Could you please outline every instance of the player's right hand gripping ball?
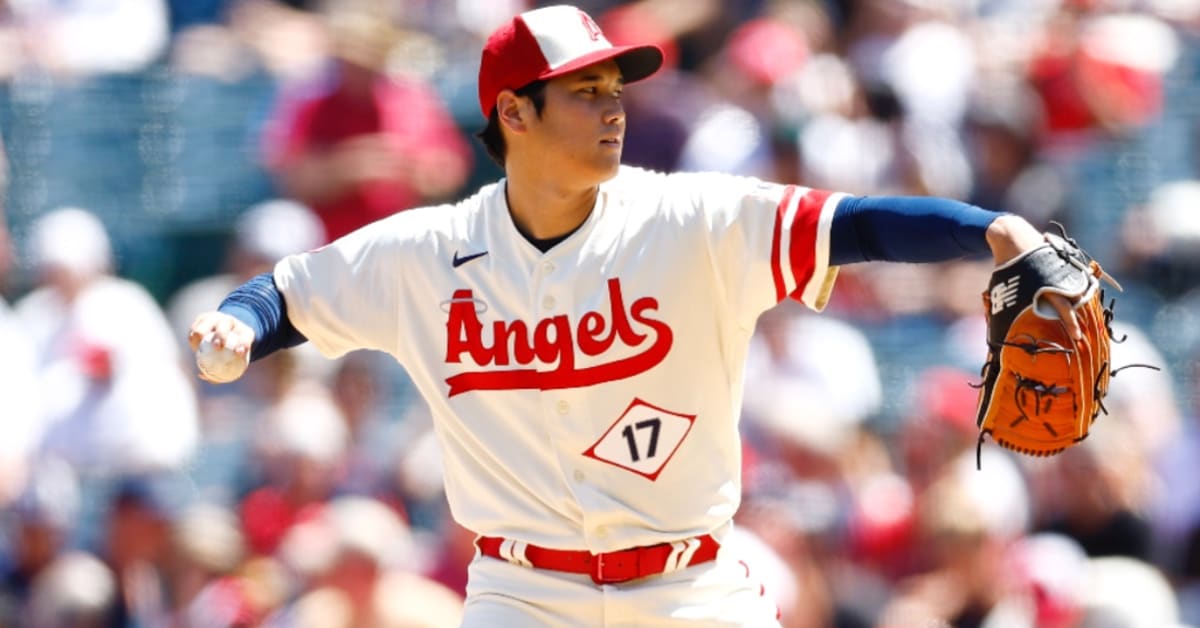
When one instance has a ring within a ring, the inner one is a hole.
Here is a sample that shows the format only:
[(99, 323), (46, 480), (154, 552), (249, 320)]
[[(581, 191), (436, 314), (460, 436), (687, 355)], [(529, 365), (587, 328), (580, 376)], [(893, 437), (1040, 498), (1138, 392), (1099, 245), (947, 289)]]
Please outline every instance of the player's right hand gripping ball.
[[(1053, 456), (1085, 438), (1102, 407), (1112, 372), (1110, 364), (1112, 301), (1106, 308), (1101, 280), (1121, 289), (1086, 252), (1064, 233), (1046, 235), (1047, 243), (995, 269), (983, 298), (987, 323), (989, 355), (983, 368), (977, 414), (980, 446), (987, 434), (1003, 447), (1032, 456)], [(1082, 331), (1082, 339), (1071, 338), (1055, 309), (1041, 298), (1048, 293), (1061, 294), (1071, 302)]]
[(215, 383), (228, 383), (237, 379), (247, 370), (249, 363), (249, 350), (240, 355), (225, 347), (218, 347), (213, 344), (214, 335), (210, 333), (203, 338), (196, 351), (196, 363), (199, 370), (208, 381)]

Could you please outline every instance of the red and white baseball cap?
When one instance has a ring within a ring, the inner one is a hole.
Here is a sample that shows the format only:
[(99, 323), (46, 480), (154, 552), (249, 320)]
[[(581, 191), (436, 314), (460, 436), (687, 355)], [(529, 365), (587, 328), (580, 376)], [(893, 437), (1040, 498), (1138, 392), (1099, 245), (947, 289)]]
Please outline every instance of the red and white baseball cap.
[(553, 78), (608, 59), (615, 59), (621, 70), (625, 82), (630, 83), (649, 77), (662, 66), (664, 53), (657, 45), (613, 46), (605, 37), (593, 19), (580, 9), (571, 6), (559, 5), (529, 11), (519, 14), (495, 31), (488, 39), (483, 49), (478, 82), (481, 111), (486, 118), (495, 106), (497, 96), (503, 89), (518, 89), (536, 80)]

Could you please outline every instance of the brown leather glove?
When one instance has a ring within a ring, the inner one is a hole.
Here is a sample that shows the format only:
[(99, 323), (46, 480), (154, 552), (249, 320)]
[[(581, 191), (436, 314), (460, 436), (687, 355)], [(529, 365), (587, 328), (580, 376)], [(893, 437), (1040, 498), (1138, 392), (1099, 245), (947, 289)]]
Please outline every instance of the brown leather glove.
[[(982, 372), (977, 414), (980, 447), (986, 435), (1005, 448), (1033, 456), (1053, 456), (1085, 438), (1102, 408), (1112, 371), (1110, 361), (1112, 302), (1106, 308), (1101, 279), (1120, 290), (1119, 285), (1066, 234), (1046, 234), (1047, 243), (995, 268), (983, 300), (987, 322), (989, 355)], [(1071, 301), (1083, 338), (1071, 338), (1057, 311), (1041, 298), (1048, 293), (1057, 293)]]

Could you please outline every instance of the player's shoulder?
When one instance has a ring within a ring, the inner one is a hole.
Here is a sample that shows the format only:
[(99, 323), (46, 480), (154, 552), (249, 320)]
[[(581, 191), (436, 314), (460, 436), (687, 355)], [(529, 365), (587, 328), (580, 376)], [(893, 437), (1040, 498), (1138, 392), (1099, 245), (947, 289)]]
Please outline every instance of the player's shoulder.
[(474, 227), (479, 221), (481, 215), (493, 208), (498, 199), (503, 199), (503, 182), (494, 182), (483, 186), (473, 194), (455, 202), (436, 206), (424, 207), (404, 213), (423, 231), (444, 234), (459, 234)]
[(377, 243), (384, 242), (406, 246), (436, 245), (449, 239), (467, 239), (478, 230), (483, 222), (482, 217), (484, 213), (494, 208), (497, 198), (503, 199), (503, 191), (497, 182), (482, 187), (472, 195), (453, 203), (425, 206), (402, 211), (367, 226), (349, 237), (369, 238)]
[(680, 171), (666, 173), (623, 164), (615, 178), (604, 185), (612, 191), (627, 194), (644, 194), (655, 191), (674, 194), (689, 195), (701, 194), (709, 191), (734, 188), (748, 190), (771, 188), (782, 186), (755, 177), (718, 172)]
[(652, 198), (663, 193), (678, 179), (678, 173), (667, 173), (623, 164), (615, 177), (604, 183), (601, 187), (606, 193), (620, 197)]
[(634, 210), (635, 215), (647, 220), (673, 204), (673, 200), (679, 198), (687, 187), (682, 184), (679, 173), (666, 173), (623, 164), (618, 171), (617, 175), (601, 185), (601, 191), (606, 197), (608, 205), (612, 207), (622, 207)]
[(642, 212), (654, 208), (660, 213), (673, 214), (689, 214), (708, 208), (730, 206), (735, 206), (746, 199), (758, 196), (776, 198), (781, 195), (783, 186), (752, 177), (713, 172), (678, 172), (666, 173), (629, 166), (622, 166), (617, 176), (604, 185), (605, 192), (623, 205), (640, 207)]

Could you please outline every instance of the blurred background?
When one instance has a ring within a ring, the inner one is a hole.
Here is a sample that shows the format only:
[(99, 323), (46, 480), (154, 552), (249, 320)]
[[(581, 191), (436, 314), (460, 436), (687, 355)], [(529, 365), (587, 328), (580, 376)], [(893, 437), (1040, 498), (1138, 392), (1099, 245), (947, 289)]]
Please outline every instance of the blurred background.
[[(474, 96), (479, 51), (486, 34), (512, 15), (542, 3), (515, 0), (0, 0), (0, 134), (4, 154), (0, 273), (0, 627), (457, 626), (472, 538), (447, 518), (430, 418), (399, 366), (371, 352), (326, 362), (305, 346), (264, 359), (236, 384), (216, 387), (198, 381), (183, 335), (192, 318), (283, 255), (309, 249), (395, 210), (456, 199), (501, 175), (471, 136), (483, 127)], [(1125, 287), (1116, 297), (1114, 365), (1154, 364), (1119, 372), (1089, 440), (1051, 460), (1018, 458), (986, 442), (977, 472), (974, 389), (985, 353), (980, 297), (989, 261), (845, 267), (829, 309), (818, 317), (789, 302), (764, 315), (753, 343), (746, 381), (744, 495), (736, 540), (789, 626), (1200, 627), (1200, 400), (1200, 0), (642, 0), (581, 2), (615, 43), (655, 41), (669, 53), (661, 75), (627, 89), (626, 163), (664, 170), (719, 170), (859, 194), (934, 194), (1020, 214), (1042, 228), (1060, 221)]]

